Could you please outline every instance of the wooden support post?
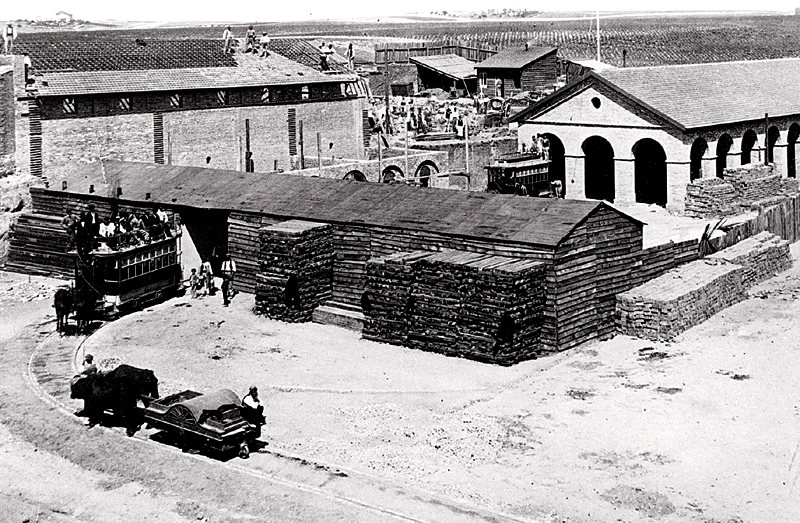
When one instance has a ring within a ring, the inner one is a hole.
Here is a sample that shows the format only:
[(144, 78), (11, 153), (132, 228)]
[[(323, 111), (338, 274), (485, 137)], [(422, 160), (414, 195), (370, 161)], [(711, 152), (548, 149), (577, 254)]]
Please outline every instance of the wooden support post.
[(390, 88), (389, 69), (388, 52), (385, 56), (385, 60), (384, 63), (385, 69), (384, 73), (385, 77), (384, 85), (385, 105), (385, 130), (387, 134), (391, 134), (390, 115)]
[(318, 170), (320, 178), (322, 176), (321, 149), (321, 135), (318, 131), (316, 134), (317, 141), (318, 157)]
[(299, 141), (300, 168), (301, 170), (305, 169), (304, 160), (304, 148), (303, 121), (300, 121), (298, 130), (299, 136), (298, 135)]

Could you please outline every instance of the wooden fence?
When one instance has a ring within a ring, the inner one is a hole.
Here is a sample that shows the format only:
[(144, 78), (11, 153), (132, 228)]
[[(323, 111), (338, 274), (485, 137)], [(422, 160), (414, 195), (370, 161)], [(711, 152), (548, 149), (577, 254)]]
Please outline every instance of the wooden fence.
[(404, 44), (394, 43), (390, 45), (378, 45), (375, 49), (375, 63), (379, 65), (386, 63), (387, 59), (389, 63), (409, 63), (409, 58), (453, 54), (474, 62), (480, 62), (496, 54), (499, 50), (474, 47), (457, 44), (437, 44), (429, 45), (425, 43), (421, 44), (417, 43), (409, 44)]

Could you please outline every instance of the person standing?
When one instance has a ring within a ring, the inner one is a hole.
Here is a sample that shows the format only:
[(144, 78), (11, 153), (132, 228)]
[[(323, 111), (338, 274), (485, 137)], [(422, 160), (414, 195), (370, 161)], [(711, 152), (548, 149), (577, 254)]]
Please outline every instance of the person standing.
[(204, 258), (201, 265), (200, 274), (201, 278), (203, 278), (206, 289), (206, 291), (209, 295), (212, 293), (213, 285), (213, 272), (211, 264), (206, 257)]
[(259, 43), (261, 48), (261, 52), (260, 57), (264, 58), (270, 55), (267, 48), (270, 42), (270, 38), (265, 30), (259, 40)]
[(256, 32), (251, 24), (246, 32), (246, 44), (245, 53), (256, 53)]
[(232, 39), (232, 32), (230, 26), (225, 29), (222, 36), (224, 43), (224, 51), (226, 54), (230, 52), (231, 43)]
[(348, 68), (351, 70), (355, 69), (354, 68), (354, 51), (352, 42), (351, 41), (348, 45), (346, 56), (348, 63)]
[(223, 278), (229, 281), (232, 285), (234, 281), (236, 272), (237, 271), (236, 262), (231, 258), (229, 254), (226, 254), (223, 261), (221, 265), (221, 270)]
[(9, 22), (3, 30), (4, 50), (4, 54), (8, 55), (13, 54), (14, 40), (16, 39), (17, 35), (16, 27), (14, 27), (13, 23)]
[(189, 282), (190, 292), (191, 298), (195, 299), (197, 297), (197, 293), (199, 282), (199, 278), (196, 269), (192, 267), (191, 272), (188, 280)]

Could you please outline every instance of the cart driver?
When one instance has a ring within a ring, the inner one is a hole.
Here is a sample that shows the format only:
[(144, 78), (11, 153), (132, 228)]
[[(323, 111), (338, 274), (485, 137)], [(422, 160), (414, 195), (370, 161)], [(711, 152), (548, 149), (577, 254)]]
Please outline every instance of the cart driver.
[(248, 394), (242, 399), (242, 415), (247, 422), (257, 425), (263, 425), (265, 421), (263, 414), (263, 406), (258, 397), (258, 390), (256, 385), (250, 386)]
[(96, 373), (97, 369), (96, 365), (93, 361), (93, 356), (90, 354), (86, 354), (83, 363), (82, 368), (81, 375), (88, 375)]

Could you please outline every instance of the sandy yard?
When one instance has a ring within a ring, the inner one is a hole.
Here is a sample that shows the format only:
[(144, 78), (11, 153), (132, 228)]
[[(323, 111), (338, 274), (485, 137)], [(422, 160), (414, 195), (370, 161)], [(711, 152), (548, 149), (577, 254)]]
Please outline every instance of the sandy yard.
[(361, 340), (356, 333), (330, 326), (280, 323), (251, 315), (252, 296), (239, 294), (229, 308), (222, 308), (221, 297), (179, 298), (118, 320), (92, 335), (83, 346), (104, 364), (122, 362), (153, 369), (161, 381), (161, 396), (187, 388), (205, 392), (228, 387), (243, 395), (249, 384), (259, 385), (269, 421), (264, 434), (274, 448), (408, 484), (532, 521), (800, 522), (800, 342), (800, 303), (800, 265), (752, 290), (751, 297), (665, 345), (624, 337), (586, 345), (559, 355), (504, 368)]

